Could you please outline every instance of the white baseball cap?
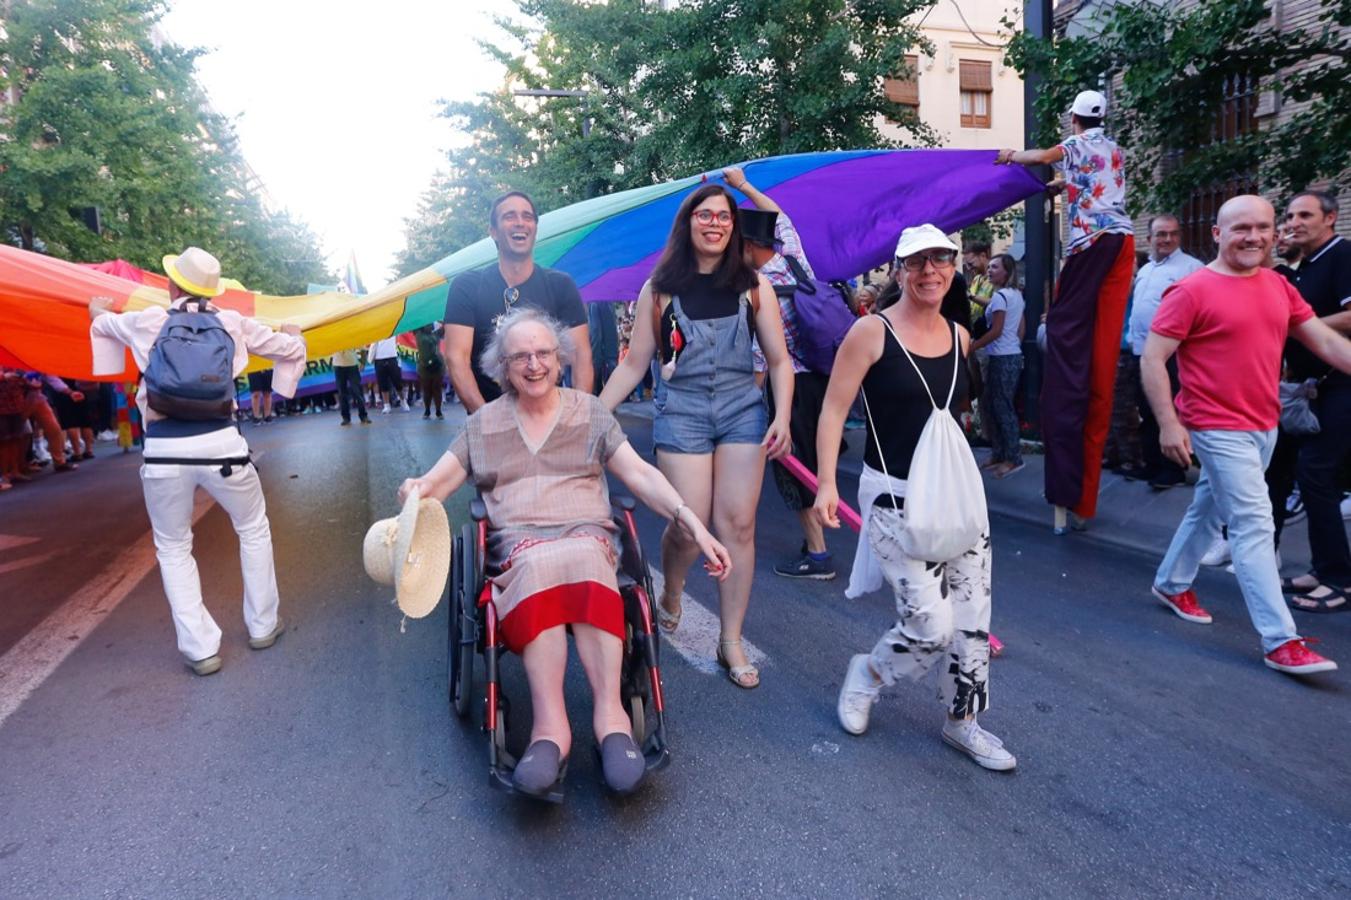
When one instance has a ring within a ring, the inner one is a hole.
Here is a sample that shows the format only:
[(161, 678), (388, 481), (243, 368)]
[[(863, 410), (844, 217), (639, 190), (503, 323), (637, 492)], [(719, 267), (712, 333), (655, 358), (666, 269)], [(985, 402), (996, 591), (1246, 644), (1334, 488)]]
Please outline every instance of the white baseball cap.
[(902, 259), (922, 250), (939, 248), (946, 249), (956, 252), (959, 248), (945, 234), (934, 225), (928, 223), (904, 229), (901, 234), (895, 252), (895, 258)]
[(1102, 118), (1106, 116), (1107, 102), (1105, 95), (1098, 91), (1086, 90), (1079, 93), (1072, 104), (1070, 113), (1083, 117)]

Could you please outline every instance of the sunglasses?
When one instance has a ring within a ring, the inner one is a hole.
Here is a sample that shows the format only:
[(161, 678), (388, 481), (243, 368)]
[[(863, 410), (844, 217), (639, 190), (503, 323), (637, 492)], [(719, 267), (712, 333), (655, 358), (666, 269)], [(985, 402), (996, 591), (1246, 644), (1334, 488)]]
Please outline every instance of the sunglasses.
[(906, 257), (902, 260), (902, 264), (906, 270), (914, 272), (922, 271), (926, 263), (931, 263), (935, 269), (945, 269), (955, 265), (956, 253), (950, 250), (935, 250), (927, 253), (916, 253)]
[(696, 222), (702, 225), (709, 225), (715, 223), (722, 225), (730, 225), (733, 220), (733, 214), (725, 210), (715, 212), (707, 209), (700, 209), (693, 212), (692, 216)]
[(503, 292), (503, 302), (509, 311), (520, 298), (520, 291), (518, 287), (508, 287)]

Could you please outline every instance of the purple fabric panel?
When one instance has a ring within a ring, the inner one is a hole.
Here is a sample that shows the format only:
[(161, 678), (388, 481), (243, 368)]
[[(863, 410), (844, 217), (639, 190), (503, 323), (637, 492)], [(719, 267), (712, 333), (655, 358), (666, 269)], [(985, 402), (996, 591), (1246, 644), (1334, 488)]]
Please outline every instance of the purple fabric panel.
[(850, 160), (823, 167), (782, 184), (770, 193), (796, 224), (807, 255), (820, 280), (848, 278), (891, 261), (901, 229), (930, 222), (945, 232), (956, 232), (1043, 190), (1044, 185), (1022, 166), (995, 166), (995, 150), (911, 150)]
[[(995, 150), (908, 150), (850, 156), (799, 174), (765, 190), (794, 221), (817, 277), (823, 280), (850, 278), (890, 261), (902, 228), (929, 222), (951, 233), (1003, 210), (1044, 189), (1042, 183), (1021, 166), (995, 166)], [(611, 269), (579, 287), (585, 301), (634, 300), (659, 257), (666, 234), (665, 228), (648, 233), (632, 233), (631, 240), (651, 243), (651, 251), (636, 263)]]
[(580, 288), (583, 299), (588, 302), (597, 301), (635, 300), (659, 258), (663, 247), (659, 247), (633, 265), (612, 269)]

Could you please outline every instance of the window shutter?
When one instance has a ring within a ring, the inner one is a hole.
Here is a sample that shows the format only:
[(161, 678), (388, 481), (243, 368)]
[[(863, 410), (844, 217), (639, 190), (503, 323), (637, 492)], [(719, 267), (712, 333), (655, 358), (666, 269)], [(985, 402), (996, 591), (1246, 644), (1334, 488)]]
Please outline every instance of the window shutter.
[(992, 92), (992, 64), (988, 61), (978, 61), (961, 59), (959, 63), (960, 90), (965, 91)]
[(886, 98), (891, 102), (899, 104), (918, 107), (919, 103), (918, 74), (918, 55), (906, 55), (905, 60), (906, 65), (913, 73), (904, 78), (888, 78), (884, 80), (884, 90)]

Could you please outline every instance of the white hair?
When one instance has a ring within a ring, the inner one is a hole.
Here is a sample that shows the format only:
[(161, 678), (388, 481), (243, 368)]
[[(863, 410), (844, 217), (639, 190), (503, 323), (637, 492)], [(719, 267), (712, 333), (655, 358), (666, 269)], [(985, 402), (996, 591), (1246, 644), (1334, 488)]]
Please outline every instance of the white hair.
[(506, 340), (509, 332), (517, 326), (529, 322), (541, 324), (552, 333), (558, 346), (559, 370), (573, 361), (575, 348), (569, 330), (559, 321), (541, 310), (531, 307), (518, 307), (506, 313), (499, 319), (495, 330), (480, 356), (479, 361), (481, 370), (506, 392), (515, 394), (515, 390), (507, 377)]

